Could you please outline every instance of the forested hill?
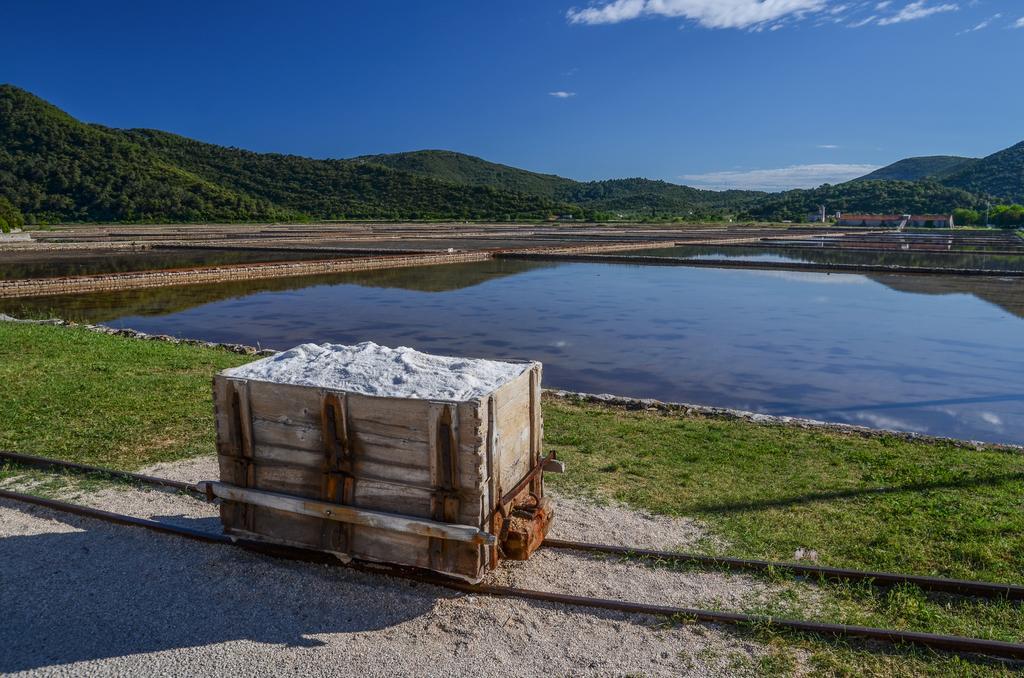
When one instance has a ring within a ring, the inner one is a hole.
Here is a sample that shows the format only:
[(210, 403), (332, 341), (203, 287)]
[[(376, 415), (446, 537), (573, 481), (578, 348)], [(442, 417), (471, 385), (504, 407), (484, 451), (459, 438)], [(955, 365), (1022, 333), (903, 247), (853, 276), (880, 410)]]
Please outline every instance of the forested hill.
[(636, 178), (581, 182), (555, 175), (538, 173), (490, 162), (474, 156), (444, 150), (424, 150), (384, 155), (362, 156), (353, 160), (394, 168), (427, 177), (469, 185), (485, 185), (548, 198), (556, 201), (573, 204), (590, 211), (643, 216), (672, 215), (702, 217), (736, 212), (751, 206), (768, 194), (757, 191), (711, 191), (655, 180)]
[(749, 206), (760, 194), (749, 192), (714, 192), (643, 179), (582, 182), (525, 171), (450, 152), (424, 152), (343, 160), (319, 160), (289, 155), (257, 153), (205, 143), (157, 130), (121, 130), (83, 123), (30, 93), (9, 85), (0, 85), (0, 195), (8, 198), (31, 221), (245, 221), (350, 218), (359, 219), (544, 219), (562, 213), (584, 218), (633, 217), (722, 217)]
[(982, 193), (999, 198), (1007, 202), (1024, 203), (1024, 141), (1013, 146), (966, 165), (962, 168), (940, 177), (943, 184), (960, 188), (977, 193)]
[(361, 156), (352, 159), (358, 162), (382, 166), (423, 176), (458, 184), (486, 186), (556, 199), (572, 189), (576, 182), (556, 175), (537, 173), (505, 165), (489, 162), (477, 157), (447, 150), (423, 150), (390, 154)]
[(747, 218), (761, 220), (802, 220), (825, 204), (827, 211), (903, 214), (908, 213), (950, 213), (956, 208), (974, 209), (983, 208), (985, 202), (983, 198), (958, 188), (946, 186), (935, 182), (906, 181), (856, 180), (837, 185), (824, 185), (815, 189), (805, 190), (799, 189), (771, 195), (742, 216)]
[(987, 203), (1024, 203), (1024, 141), (1012, 147), (980, 159), (945, 156), (907, 158), (850, 182), (808, 190), (796, 190), (768, 196), (741, 215), (747, 218), (768, 220), (803, 219), (824, 204), (828, 212), (835, 211), (881, 213), (949, 213), (956, 209), (983, 210)]
[(858, 179), (858, 181), (883, 180), (912, 181), (924, 180), (937, 177), (958, 170), (975, 161), (976, 159), (957, 156), (925, 156), (904, 159), (874, 171)]
[(581, 208), (534, 196), (487, 187), (453, 184), (380, 166), (341, 160), (316, 160), (294, 156), (262, 154), (212, 145), (157, 131), (113, 129), (82, 123), (37, 97), (10, 85), (0, 85), (0, 192), (33, 221), (215, 221), (288, 220), (310, 218), (436, 218), (478, 219), (545, 218), (551, 213), (582, 213)]
[(902, 180), (934, 182), (945, 186), (962, 189), (998, 202), (1017, 203), (1024, 202), (1024, 141), (1013, 146), (983, 158), (977, 159), (954, 156), (937, 156), (909, 158), (897, 162), (862, 177), (856, 181), (886, 180)]
[(120, 130), (84, 123), (22, 89), (0, 84), (0, 197), (9, 200), (28, 222), (91, 221), (153, 222), (158, 221), (269, 221), (319, 219), (463, 219), (493, 220), (540, 219), (562, 214), (589, 219), (635, 218), (719, 219), (728, 217), (801, 220), (825, 203), (828, 210), (946, 212), (956, 207), (975, 208), (984, 202), (978, 194), (1024, 200), (1024, 144), (957, 166), (952, 159), (909, 159), (890, 176), (915, 176), (947, 167), (939, 180), (910, 181), (862, 180), (810, 190), (770, 194), (751, 191), (711, 191), (641, 178), (583, 182), (492, 163), (476, 157), (448, 151), (425, 151), (335, 160), (321, 160), (289, 155), (259, 153), (214, 145), (155, 130)]

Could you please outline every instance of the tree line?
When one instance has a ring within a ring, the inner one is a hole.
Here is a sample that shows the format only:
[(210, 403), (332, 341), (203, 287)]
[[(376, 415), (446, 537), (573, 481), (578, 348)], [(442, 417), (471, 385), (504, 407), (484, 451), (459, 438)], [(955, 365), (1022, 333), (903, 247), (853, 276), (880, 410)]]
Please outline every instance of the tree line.
[(1008, 228), (1024, 226), (1024, 205), (1015, 204), (995, 205), (986, 210), (959, 208), (953, 211), (954, 220), (956, 224), (961, 226), (976, 225), (987, 225)]

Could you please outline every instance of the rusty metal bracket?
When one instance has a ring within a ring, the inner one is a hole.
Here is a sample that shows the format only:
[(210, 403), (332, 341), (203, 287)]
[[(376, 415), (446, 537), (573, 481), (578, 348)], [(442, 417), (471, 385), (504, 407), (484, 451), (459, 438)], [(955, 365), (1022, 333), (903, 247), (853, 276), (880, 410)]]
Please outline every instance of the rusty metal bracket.
[(501, 498), (500, 503), (505, 506), (513, 503), (517, 496), (525, 490), (531, 483), (534, 479), (544, 472), (545, 467), (548, 463), (556, 460), (556, 454), (553, 450), (537, 464), (507, 493)]

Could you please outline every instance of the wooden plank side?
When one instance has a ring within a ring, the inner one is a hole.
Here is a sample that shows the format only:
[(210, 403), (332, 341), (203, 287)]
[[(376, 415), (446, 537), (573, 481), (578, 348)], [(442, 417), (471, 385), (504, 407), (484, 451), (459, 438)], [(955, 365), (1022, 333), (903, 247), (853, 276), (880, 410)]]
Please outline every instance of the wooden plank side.
[[(242, 487), (248, 482), (247, 467), (244, 461), (243, 439), (240, 406), (234, 382), (215, 375), (213, 382), (213, 394), (217, 440), (218, 458), (220, 477), (226, 481)], [(222, 524), (227, 528), (245, 528), (247, 524), (246, 506), (235, 502), (223, 502), (219, 508)]]
[(466, 500), (462, 508), (462, 517), (475, 516), (475, 525), (484, 528), (483, 521), (486, 511), (485, 506), (487, 501), (489, 472), (487, 467), (486, 422), (481, 416), (481, 412), (486, 410), (485, 401), (478, 400), (460, 404), (457, 409), (459, 426), (457, 433), (459, 464), (459, 486), (463, 491)]
[(525, 409), (515, 410), (506, 409), (498, 412), (496, 424), (498, 428), (499, 454), (502, 477), (506, 486), (506, 491), (516, 484), (528, 472), (530, 465), (531, 419), (527, 401)]
[[(356, 558), (384, 562), (397, 563), (427, 569), (431, 569), (429, 542), (428, 538), (383, 530), (359, 527), (354, 532), (352, 556)], [(451, 558), (447, 563), (445, 571), (477, 580), (483, 572), (478, 548), (471, 544), (456, 542), (448, 542)]]
[(320, 470), (304, 467), (300, 467), (255, 463), (255, 483), (253, 487), (257, 489), (313, 499), (321, 498), (324, 473)]
[[(321, 425), (323, 389), (217, 377), (214, 384), (215, 411), (219, 443), (223, 429), (225, 441), (233, 441), (232, 454), (252, 454), (252, 486), (267, 491), (313, 499), (320, 498), (326, 456)], [(352, 501), (354, 507), (432, 519), (437, 509), (433, 493), (438, 481), (436, 462), (431, 454), (431, 437), (436, 438), (438, 403), (420, 400), (383, 398), (348, 394), (346, 398), (354, 459), (352, 472), (355, 479)], [(489, 486), (494, 464), (500, 465), (501, 445), (495, 445), (492, 468), (488, 468), (487, 447), (500, 432), (488, 424), (487, 400), (464, 403), (448, 403), (452, 414), (453, 446), (456, 474), (457, 514), (448, 513), (451, 522), (480, 528), (491, 507), (493, 490)], [(355, 525), (348, 551), (353, 557), (430, 568), (429, 538)], [(241, 534), (249, 528), (271, 540), (323, 548), (323, 526), (331, 521), (255, 506), (250, 523), (223, 521), (230, 532)], [(486, 561), (487, 550), (471, 544), (446, 541), (442, 570), (477, 579)], [(248, 392), (246, 415), (252, 428), (247, 440), (244, 430), (232, 435), (233, 418), (225, 406), (239, 386)], [(506, 410), (528, 409), (529, 394), (507, 383)], [(233, 459), (221, 459), (223, 481), (245, 486)]]
[[(381, 480), (358, 475), (354, 487), (353, 506), (408, 515), (421, 518), (432, 518), (431, 499), (435, 488), (428, 484), (414, 486), (404, 482)], [(254, 464), (256, 489), (314, 499), (320, 498), (323, 475), (321, 467), (293, 466), (273, 462), (265, 463), (257, 457)], [(463, 509), (454, 523), (479, 527), (480, 522), (478, 516), (482, 494), (474, 488), (465, 488), (461, 493)], [(227, 458), (223, 463), (233, 463), (232, 458)]]
[(296, 424), (315, 428), (320, 426), (322, 397), (320, 390), (311, 387), (281, 384), (250, 380), (251, 407), (254, 418), (286, 424)]
[(244, 503), (249, 506), (262, 506), (302, 515), (326, 519), (333, 523), (340, 523), (370, 527), (425, 536), (444, 542), (451, 540), (480, 544), (494, 543), (494, 538), (474, 526), (460, 525), (452, 522), (418, 518), (389, 511), (378, 511), (342, 504), (253, 489), (242, 488), (215, 481), (205, 481), (198, 484), (200, 490), (221, 498)]
[[(541, 388), (542, 366), (538, 363), (531, 367), (530, 374), (530, 465), (531, 469), (540, 464), (543, 440), (543, 426), (541, 400)], [(535, 476), (531, 483), (531, 491), (539, 497), (543, 497), (543, 472)]]
[(300, 515), (268, 507), (252, 506), (250, 510), (254, 511), (253, 533), (275, 540), (285, 541), (317, 549), (321, 548), (321, 540), (323, 519)]
[[(429, 469), (429, 453), (426, 441), (420, 441), (382, 436), (362, 430), (363, 422), (350, 419), (350, 428), (349, 433), (356, 456), (381, 463), (392, 463), (407, 466)], [(303, 424), (287, 423), (262, 419), (257, 419), (252, 423), (256, 445), (278, 448), (289, 448), (322, 454), (324, 449), (323, 438), (321, 429)]]
[(363, 422), (367, 430), (385, 436), (413, 440), (426, 440), (427, 430), (424, 421), (419, 418), (428, 405), (425, 400), (369, 396), (337, 390), (249, 380), (252, 402), (252, 411), (255, 418), (316, 428), (320, 425), (323, 393), (329, 392), (348, 397), (349, 418), (353, 422)]
[[(409, 534), (356, 525), (353, 529), (352, 544), (346, 555), (361, 560), (392, 563), (426, 569), (430, 568), (428, 538)], [(321, 549), (321, 533), (325, 520), (293, 514), (266, 507), (254, 507), (256, 529), (251, 532), (241, 528), (227, 530), (232, 534), (317, 549)], [(454, 557), (450, 573), (476, 580), (482, 575), (482, 570), (478, 547), (467, 543), (453, 542)]]

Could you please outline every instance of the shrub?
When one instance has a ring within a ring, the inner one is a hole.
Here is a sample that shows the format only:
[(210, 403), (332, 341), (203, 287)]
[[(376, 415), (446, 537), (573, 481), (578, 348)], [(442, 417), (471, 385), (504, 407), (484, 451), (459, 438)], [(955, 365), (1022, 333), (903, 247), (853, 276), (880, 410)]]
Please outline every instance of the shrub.
[(20, 212), (4, 197), (0, 195), (0, 222), (2, 222), (4, 233), (9, 233), (12, 228), (22, 228), (24, 225), (24, 219)]

